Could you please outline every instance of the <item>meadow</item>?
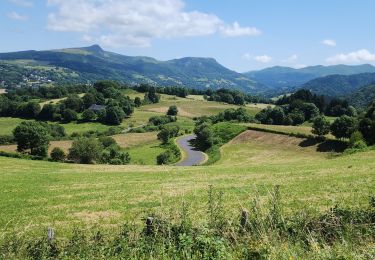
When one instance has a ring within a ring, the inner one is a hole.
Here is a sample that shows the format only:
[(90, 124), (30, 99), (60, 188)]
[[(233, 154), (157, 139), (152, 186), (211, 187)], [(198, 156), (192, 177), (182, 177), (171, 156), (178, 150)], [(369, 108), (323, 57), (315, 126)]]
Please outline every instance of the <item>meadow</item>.
[[(205, 227), (209, 218), (207, 208), (213, 203), (220, 203), (220, 214), (230, 223), (237, 223), (241, 211), (245, 209), (253, 210), (255, 197), (265, 204), (275, 188), (279, 186), (285, 218), (309, 215), (318, 217), (336, 206), (356, 210), (368, 207), (369, 198), (375, 194), (375, 160), (375, 150), (371, 149), (353, 154), (344, 154), (332, 151), (319, 142), (314, 142), (303, 137), (311, 134), (311, 126), (271, 126), (255, 124), (218, 123), (213, 129), (224, 142), (221, 147), (214, 147), (206, 166), (183, 167), (171, 166), (157, 166), (155, 157), (165, 150), (156, 137), (157, 132), (119, 134), (112, 136), (124, 150), (129, 152), (131, 159), (130, 165), (119, 166), (66, 164), (44, 161), (37, 161), (0, 157), (0, 242), (14, 235), (24, 238), (43, 237), (48, 227), (53, 227), (57, 236), (65, 241), (77, 227), (87, 232), (99, 228), (104, 232), (117, 231), (124, 222), (132, 223), (138, 231), (142, 230), (146, 216), (166, 216), (170, 219), (179, 219), (186, 206), (194, 226)], [(180, 111), (176, 124), (183, 130), (192, 131), (194, 126), (193, 116), (212, 115), (234, 106), (204, 100), (199, 96), (190, 96), (186, 99), (163, 95), (160, 104), (147, 105), (137, 109), (131, 118), (124, 120), (122, 126), (125, 130), (146, 124), (150, 116), (164, 114), (169, 106), (176, 104)], [(96, 130), (105, 131), (110, 127), (95, 123), (72, 123), (63, 125), (68, 133)], [(9, 134), (22, 119), (0, 118), (1, 134)], [(50, 150), (54, 147), (60, 147), (67, 151), (71, 145), (72, 140), (51, 142)], [(212, 202), (209, 195), (212, 190), (223, 195), (221, 202)], [(253, 115), (265, 105), (252, 104), (246, 108)], [(1, 146), (0, 150), (13, 151), (17, 148), (13, 146)], [(262, 243), (273, 246), (268, 233)], [(281, 242), (276, 251), (283, 252), (286, 245)], [(301, 250), (301, 256), (306, 257), (305, 249), (298, 248), (292, 255)], [(371, 248), (371, 241), (358, 248)], [(262, 248), (263, 244), (254, 246)], [(339, 244), (340, 250), (345, 247)], [(327, 135), (329, 141), (333, 138)]]
[[(209, 166), (185, 167), (163, 166), (143, 166), (75, 165), (5, 158), (0, 158), (1, 171), (0, 178), (1, 191), (0, 204), (3, 210), (0, 219), (1, 231), (32, 232), (52, 225), (62, 234), (76, 225), (113, 227), (126, 220), (140, 223), (144, 217), (153, 212), (179, 207), (184, 201), (191, 205), (194, 221), (199, 222), (204, 215), (208, 189), (211, 184), (216, 189), (224, 192), (224, 202), (229, 210), (228, 215), (250, 206), (250, 198), (258, 192), (264, 197), (276, 185), (280, 185), (283, 194), (288, 194), (281, 199), (289, 213), (305, 210), (317, 211), (326, 210), (337, 204), (356, 207), (366, 204), (370, 195), (374, 193), (375, 182), (374, 173), (375, 163), (373, 159), (375, 151), (370, 151), (348, 155), (334, 156), (330, 153), (317, 152), (316, 147), (300, 147), (301, 139), (282, 135), (247, 131), (222, 147), (222, 157), (216, 164)], [(140, 158), (147, 156), (146, 149), (140, 149)]]

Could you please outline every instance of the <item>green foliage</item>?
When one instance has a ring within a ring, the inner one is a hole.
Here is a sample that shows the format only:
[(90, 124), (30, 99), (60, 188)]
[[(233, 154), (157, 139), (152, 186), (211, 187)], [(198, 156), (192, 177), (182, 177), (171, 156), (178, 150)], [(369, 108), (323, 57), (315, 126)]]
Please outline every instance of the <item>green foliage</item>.
[(15, 142), (14, 137), (11, 135), (0, 135), (0, 145), (7, 145), (11, 144)]
[[(124, 165), (129, 163), (131, 159), (129, 154), (130, 153), (121, 151), (121, 149), (116, 143), (106, 147), (105, 148), (101, 153), (100, 158), (100, 163), (116, 165)], [(105, 141), (104, 142), (107, 146), (109, 143)]]
[(142, 101), (140, 97), (135, 97), (134, 101), (135, 107), (140, 107), (142, 105)]
[(173, 105), (174, 106), (170, 106), (167, 112), (167, 115), (170, 116), (177, 116), (178, 112), (178, 110), (177, 106)]
[(90, 107), (91, 105), (96, 104), (96, 99), (94, 95), (95, 94), (90, 93), (86, 93), (83, 97), (82, 100), (83, 104), (86, 109)]
[(199, 124), (195, 127), (194, 132), (196, 135), (195, 144), (200, 150), (204, 151), (208, 149), (213, 146), (215, 142), (215, 138), (211, 123), (206, 122), (202, 122), (204, 123)]
[(51, 151), (50, 156), (53, 161), (59, 162), (63, 162), (65, 160), (66, 156), (65, 152), (60, 148), (58, 147), (56, 147)]
[(144, 99), (146, 104), (147, 103), (159, 103), (160, 101), (160, 95), (156, 93), (156, 91), (155, 87), (150, 87), (147, 93), (146, 92)]
[(31, 102), (21, 104), (18, 108), (16, 113), (19, 117), (27, 119), (30, 119), (37, 118), (41, 110), (40, 104), (34, 101), (29, 101)]
[(105, 149), (106, 148), (107, 148), (114, 145), (117, 145), (117, 143), (115, 139), (112, 138), (114, 137), (108, 136), (101, 136), (103, 137), (99, 137), (99, 141)]
[(48, 129), (43, 124), (36, 122), (30, 121), (21, 122), (13, 131), (14, 138), (17, 143), (17, 150), (20, 152), (24, 152), (30, 150), (30, 155), (46, 156), (48, 148), (49, 142), (49, 138), (50, 138)]
[(53, 121), (56, 119), (56, 115), (58, 111), (58, 107), (52, 104), (48, 104), (44, 105), (41, 111), (38, 116), (38, 119), (45, 121)]
[(158, 155), (156, 159), (158, 165), (166, 165), (175, 163), (180, 160), (181, 154), (181, 153), (179, 149), (173, 142), (170, 142), (165, 145), (166, 151)]
[(359, 126), (359, 130), (362, 134), (367, 143), (371, 145), (375, 143), (375, 101), (372, 101), (374, 102), (370, 105), (362, 118), (360, 118)]
[(356, 131), (358, 126), (358, 122), (356, 118), (350, 117), (345, 115), (336, 119), (332, 124), (330, 128), (331, 132), (335, 137), (339, 139), (344, 138), (350, 138), (352, 134)]
[(62, 119), (64, 123), (70, 123), (70, 122), (78, 120), (78, 116), (77, 112), (71, 109), (65, 109), (62, 114)]
[(97, 116), (95, 112), (89, 109), (87, 109), (83, 111), (82, 116), (82, 120), (85, 122), (90, 122), (95, 120)]
[(68, 159), (73, 160), (73, 161), (85, 164), (91, 164), (100, 159), (100, 154), (103, 148), (99, 141), (93, 138), (87, 138), (83, 137), (73, 141), (72, 146), (69, 150)]
[(122, 122), (125, 116), (125, 114), (123, 110), (118, 106), (110, 106), (106, 108), (105, 112), (104, 123), (108, 124), (109, 125), (120, 125)]
[(255, 120), (254, 118), (245, 108), (241, 107), (237, 109), (227, 109), (216, 116), (213, 116), (209, 118), (215, 123), (221, 122), (230, 121), (247, 122), (245, 123), (254, 122)]
[(158, 133), (157, 138), (162, 141), (162, 144), (167, 144), (171, 138), (177, 137), (179, 134), (180, 129), (179, 126), (173, 125), (169, 125), (171, 126), (163, 126), (162, 130)]
[(84, 104), (81, 98), (77, 95), (70, 95), (63, 101), (63, 105), (64, 103), (66, 109), (69, 109), (79, 113), (80, 112), (82, 112), (84, 107)]
[(155, 126), (159, 126), (174, 122), (178, 121), (177, 120), (177, 117), (169, 116), (154, 116), (149, 118), (149, 123)]
[(320, 136), (324, 136), (328, 134), (330, 130), (330, 124), (328, 120), (323, 116), (318, 116), (313, 119), (312, 132), (314, 134)]

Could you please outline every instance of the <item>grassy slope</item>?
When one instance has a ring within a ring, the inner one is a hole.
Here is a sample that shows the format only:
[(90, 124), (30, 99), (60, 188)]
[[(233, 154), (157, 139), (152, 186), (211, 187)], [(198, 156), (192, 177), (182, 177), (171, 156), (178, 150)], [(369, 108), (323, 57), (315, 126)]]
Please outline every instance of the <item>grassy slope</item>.
[[(336, 203), (351, 206), (356, 206), (367, 202), (368, 196), (374, 192), (375, 180), (374, 176), (375, 170), (374, 151), (332, 158), (324, 153), (318, 153), (314, 147), (302, 148), (298, 145), (301, 139), (259, 132), (258, 136), (250, 135), (251, 139), (242, 135), (223, 147), (223, 158), (215, 165), (204, 167), (133, 166), (73, 165), (4, 158), (0, 158), (1, 171), (0, 176), (0, 208), (5, 209), (0, 216), (0, 230), (16, 228), (23, 232), (33, 230), (40, 226), (53, 226), (62, 232), (80, 223), (92, 225), (99, 223), (109, 227), (127, 219), (139, 221), (147, 213), (171, 207), (179, 207), (183, 201), (191, 202), (193, 217), (198, 221), (205, 212), (207, 188), (211, 185), (225, 192), (224, 201), (236, 214), (241, 207), (249, 207), (250, 198), (258, 188), (262, 197), (275, 185), (280, 185), (287, 211), (309, 207), (313, 210), (327, 209)], [(147, 156), (145, 149), (139, 155)]]

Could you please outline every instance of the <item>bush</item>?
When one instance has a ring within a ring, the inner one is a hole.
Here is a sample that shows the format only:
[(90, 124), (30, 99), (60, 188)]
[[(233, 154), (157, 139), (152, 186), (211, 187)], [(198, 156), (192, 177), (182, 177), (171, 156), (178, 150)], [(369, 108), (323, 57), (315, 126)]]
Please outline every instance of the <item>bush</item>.
[(100, 155), (103, 148), (99, 142), (99, 141), (93, 138), (87, 138), (83, 137), (78, 139), (73, 142), (72, 146), (69, 150), (69, 153), (68, 158), (73, 161), (85, 164), (90, 164), (100, 159)]
[(61, 162), (65, 160), (66, 156), (65, 152), (60, 148), (59, 147), (55, 147), (51, 152), (51, 154), (50, 155), (52, 160), (57, 162)]
[(330, 129), (330, 123), (328, 122), (324, 116), (319, 116), (313, 119), (312, 132), (312, 133), (319, 136), (323, 136), (328, 134)]
[(117, 145), (117, 144), (116, 140), (109, 136), (104, 136), (99, 138), (99, 142), (101, 143), (104, 148), (107, 148), (113, 145)]
[(96, 115), (95, 112), (89, 109), (87, 109), (83, 111), (82, 116), (82, 120), (85, 122), (90, 122), (95, 120), (96, 119)]
[(109, 106), (111, 107), (107, 107), (107, 108), (105, 111), (104, 123), (111, 125), (120, 125), (122, 122), (125, 116), (125, 114), (123, 110), (118, 106)]
[(358, 130), (351, 135), (349, 142), (349, 147), (352, 148), (361, 149), (367, 147), (366, 143), (365, 142), (362, 134)]
[(62, 119), (64, 123), (69, 123), (73, 121), (76, 121), (78, 118), (78, 113), (71, 109), (67, 109), (63, 111), (62, 115)]
[(170, 116), (177, 116), (178, 112), (178, 110), (177, 106), (170, 106), (167, 112), (167, 115)]
[(164, 126), (162, 130), (159, 132), (157, 136), (158, 140), (161, 140), (163, 144), (164, 144), (168, 143), (171, 138), (179, 136), (178, 135), (180, 130), (179, 126)]
[(331, 126), (331, 131), (334, 136), (339, 139), (344, 138), (350, 138), (353, 133), (357, 130), (358, 124), (357, 119), (345, 115), (336, 119)]
[(0, 145), (6, 145), (13, 144), (15, 141), (13, 136), (11, 135), (0, 135)]
[(113, 144), (101, 152), (100, 161), (100, 163), (116, 165), (124, 165), (129, 163), (130, 161), (130, 157), (129, 153), (121, 151), (121, 149), (117, 144)]
[(176, 122), (177, 120), (177, 118), (172, 116), (154, 116), (149, 118), (149, 123), (155, 126), (159, 126), (167, 124), (172, 122)]

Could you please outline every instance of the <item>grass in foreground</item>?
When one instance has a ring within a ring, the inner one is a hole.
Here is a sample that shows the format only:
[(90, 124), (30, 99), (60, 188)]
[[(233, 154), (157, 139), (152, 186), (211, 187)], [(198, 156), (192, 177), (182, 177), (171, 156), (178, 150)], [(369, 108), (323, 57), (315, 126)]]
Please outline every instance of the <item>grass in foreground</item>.
[[(145, 212), (151, 212), (163, 209), (173, 208), (185, 201), (191, 204), (192, 218), (197, 224), (206, 214), (205, 208), (207, 187), (212, 185), (217, 189), (224, 192), (223, 204), (233, 211), (228, 214), (233, 214), (246, 205), (254, 194), (259, 192), (261, 200), (274, 185), (280, 185), (281, 192), (288, 195), (282, 199), (287, 214), (304, 209), (315, 211), (323, 211), (336, 204), (348, 206), (362, 206), (367, 203), (369, 195), (374, 194), (375, 180), (375, 171), (374, 150), (345, 156), (331, 157), (324, 153), (320, 153), (311, 147), (302, 148), (292, 140), (286, 139), (291, 137), (262, 133), (264, 136), (249, 140), (245, 138), (231, 142), (223, 148), (223, 156), (217, 165), (192, 167), (146, 166), (74, 165), (6, 158), (0, 158), (0, 207), (2, 211), (0, 218), (0, 232), (14, 232), (27, 233), (51, 226), (57, 229), (63, 235), (76, 225), (82, 225), (86, 227), (101, 225), (104, 229), (113, 227), (126, 220), (140, 222)], [(145, 148), (138, 154), (145, 157), (149, 149)], [(286, 149), (282, 144), (288, 144)]]
[(371, 259), (375, 257), (375, 248), (371, 247), (374, 242), (375, 228), (373, 220), (375, 216), (375, 197), (371, 198), (368, 204), (362, 208), (343, 208), (335, 206), (323, 212), (316, 214), (304, 210), (293, 215), (285, 214), (282, 202), (282, 194), (277, 186), (262, 199), (256, 195), (251, 201), (249, 210), (242, 209), (242, 214), (226, 215), (227, 210), (222, 203), (224, 194), (213, 189), (208, 189), (206, 209), (207, 213), (204, 218), (203, 223), (197, 224), (191, 217), (191, 209), (188, 203), (184, 203), (179, 207), (175, 207), (168, 212), (164, 211), (149, 215), (143, 226), (138, 226), (128, 222), (118, 228), (114, 228), (109, 232), (99, 228), (85, 229), (75, 228), (67, 237), (59, 235), (47, 238), (46, 232), (39, 231), (33, 238), (19, 234), (0, 238), (0, 255), (6, 259), (17, 258), (25, 258), (40, 259), (47, 258), (58, 259), (63, 258), (112, 259), (156, 259), (160, 258), (171, 259), (355, 259)]

